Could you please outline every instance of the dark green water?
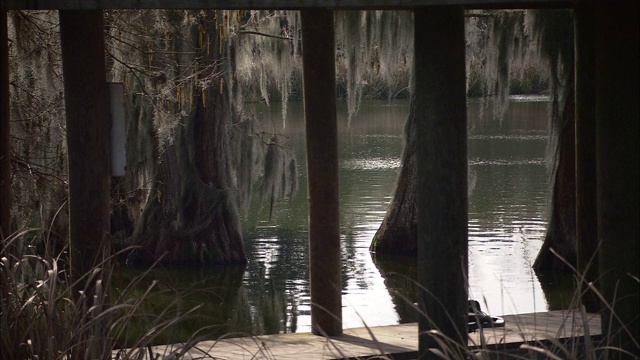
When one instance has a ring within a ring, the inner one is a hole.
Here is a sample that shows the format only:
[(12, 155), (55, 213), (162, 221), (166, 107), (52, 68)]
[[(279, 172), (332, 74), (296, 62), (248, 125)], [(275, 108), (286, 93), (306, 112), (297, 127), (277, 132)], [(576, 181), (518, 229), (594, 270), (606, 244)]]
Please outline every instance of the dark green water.
[[(480, 300), (492, 314), (525, 313), (563, 307), (571, 293), (570, 286), (550, 280), (540, 281), (532, 271), (531, 266), (543, 241), (547, 220), (548, 175), (545, 158), (547, 134), (547, 103), (538, 99), (518, 99), (511, 102), (502, 122), (491, 119), (492, 111), (475, 102), (469, 103), (469, 163), (474, 185), (469, 204), (469, 296)], [(268, 209), (257, 201), (242, 225), (250, 262), (245, 269), (183, 270), (164, 270), (156, 276), (180, 289), (199, 290), (178, 305), (183, 310), (202, 302), (202, 311), (177, 333), (185, 333), (206, 325), (213, 325), (209, 336), (238, 332), (256, 334), (310, 331), (310, 300), (308, 284), (307, 216), (304, 141), (304, 126), (301, 103), (291, 103), (285, 128), (279, 107), (254, 106), (253, 110), (289, 139), (289, 144), (296, 154), (300, 168), (299, 193), (292, 201), (279, 203), (270, 222)], [(339, 107), (340, 184), (344, 327), (391, 325), (415, 320), (409, 304), (414, 298), (415, 259), (382, 258), (374, 262), (368, 250), (372, 237), (382, 221), (398, 174), (403, 143), (402, 135), (408, 110), (408, 101), (368, 101), (362, 104), (359, 115), (347, 124), (345, 108)]]

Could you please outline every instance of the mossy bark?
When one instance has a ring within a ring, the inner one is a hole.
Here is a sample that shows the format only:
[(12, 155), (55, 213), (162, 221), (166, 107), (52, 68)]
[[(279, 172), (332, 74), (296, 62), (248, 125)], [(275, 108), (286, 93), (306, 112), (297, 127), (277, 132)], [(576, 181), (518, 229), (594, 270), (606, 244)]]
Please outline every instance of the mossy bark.
[(219, 19), (212, 13), (193, 26), (198, 30), (191, 31), (196, 40), (202, 31), (207, 32), (206, 43), (200, 45), (197, 60), (209, 67), (210, 72), (198, 76), (209, 76), (216, 79), (202, 89), (195, 89), (188, 114), (180, 119), (173, 140), (160, 155), (146, 206), (132, 238), (132, 244), (142, 247), (135, 254), (134, 261), (145, 263), (160, 259), (161, 263), (175, 265), (246, 263), (247, 259), (241, 234), (231, 167), (229, 136), (235, 117), (231, 107), (230, 88), (224, 84), (230, 84), (229, 51), (217, 27)]

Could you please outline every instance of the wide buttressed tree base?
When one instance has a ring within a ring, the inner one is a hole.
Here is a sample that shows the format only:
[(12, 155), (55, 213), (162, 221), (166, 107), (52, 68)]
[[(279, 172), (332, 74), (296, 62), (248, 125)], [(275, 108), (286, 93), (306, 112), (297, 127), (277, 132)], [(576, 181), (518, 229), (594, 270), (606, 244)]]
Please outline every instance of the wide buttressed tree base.
[(562, 112), (558, 143), (557, 157), (554, 176), (552, 178), (552, 188), (550, 208), (551, 214), (544, 242), (533, 265), (534, 270), (540, 274), (549, 273), (568, 272), (576, 266), (576, 197), (575, 150), (575, 94), (572, 75), (570, 75)]
[[(271, 30), (274, 22), (295, 20), (278, 13), (253, 13), (226, 11), (159, 11), (111, 13), (111, 44), (113, 52), (112, 77), (126, 83), (131, 108), (128, 125), (128, 174), (118, 184), (118, 223), (124, 225), (118, 243), (122, 246), (132, 245), (136, 247), (129, 261), (139, 264), (158, 260), (168, 265), (221, 264), (246, 263), (246, 257), (240, 223), (240, 214), (245, 213), (251, 204), (252, 193), (256, 192), (272, 210), (276, 199), (294, 196), (297, 188), (297, 165), (293, 154), (286, 149), (285, 139), (262, 130), (258, 118), (242, 111), (242, 87), (256, 73), (247, 64), (274, 61), (266, 52), (269, 48), (278, 54), (291, 51), (293, 42), (283, 38), (256, 35), (255, 31), (242, 30), (254, 22), (266, 22)], [(261, 41), (250, 41), (252, 36), (272, 40), (273, 49)], [(279, 88), (284, 99), (289, 93), (288, 84)], [(127, 31), (138, 31), (147, 37), (129, 36)], [(126, 45), (136, 42), (138, 48), (132, 52)], [(130, 24), (138, 22), (145, 25), (130, 30)], [(154, 40), (140, 43), (140, 38)]]
[(139, 247), (134, 254), (134, 263), (146, 263), (158, 260), (165, 264), (178, 265), (189, 265), (211, 263), (243, 263), (247, 261), (241, 234), (233, 180), (230, 137), (229, 132), (237, 118), (232, 110), (231, 97), (229, 70), (229, 48), (221, 31), (223, 18), (214, 12), (194, 14), (186, 12), (169, 14), (166, 19), (175, 26), (173, 35), (185, 37), (173, 45), (179, 49), (174, 59), (178, 73), (181, 66), (192, 72), (192, 78), (200, 78), (193, 83), (188, 83), (189, 77), (177, 87), (178, 102), (170, 103), (161, 111), (154, 111), (154, 117), (173, 116), (178, 121), (169, 132), (171, 139), (161, 146), (160, 159), (155, 166), (151, 189), (144, 210), (131, 239), (131, 244)]
[[(533, 266), (538, 273), (554, 271), (567, 271), (575, 266), (576, 258), (575, 159), (574, 92), (571, 61), (573, 61), (572, 40), (556, 41), (558, 34), (572, 33), (573, 20), (570, 11), (546, 10), (536, 10), (525, 12), (496, 12), (491, 15), (492, 20), (486, 32), (478, 34), (474, 27), (486, 27), (483, 16), (475, 19), (476, 23), (467, 23), (467, 67), (471, 77), (481, 58), (480, 72), (483, 83), (483, 93), (494, 95), (494, 121), (501, 121), (509, 99), (510, 78), (514, 68), (532, 59), (539, 63), (545, 64), (550, 78), (549, 82), (551, 95), (549, 126), (550, 135), (547, 151), (550, 179), (550, 216), (545, 242)], [(416, 143), (413, 98), (405, 134), (405, 147), (402, 157), (402, 165), (393, 196), (384, 219), (373, 240), (369, 250), (377, 254), (406, 255), (417, 255), (417, 247), (415, 194), (416, 190), (416, 168), (415, 153)], [(471, 48), (470, 43), (485, 48), (486, 53), (478, 55)], [(469, 171), (470, 193), (473, 188), (473, 172)], [(537, 47), (537, 55), (531, 55), (529, 49), (533, 46)]]
[(402, 156), (401, 169), (394, 194), (382, 223), (375, 235), (370, 246), (370, 251), (374, 253), (397, 255), (416, 255), (418, 251), (416, 213), (416, 185), (417, 181), (416, 154), (417, 141), (416, 136), (415, 102), (412, 98), (410, 112), (405, 127), (405, 137), (406, 141)]

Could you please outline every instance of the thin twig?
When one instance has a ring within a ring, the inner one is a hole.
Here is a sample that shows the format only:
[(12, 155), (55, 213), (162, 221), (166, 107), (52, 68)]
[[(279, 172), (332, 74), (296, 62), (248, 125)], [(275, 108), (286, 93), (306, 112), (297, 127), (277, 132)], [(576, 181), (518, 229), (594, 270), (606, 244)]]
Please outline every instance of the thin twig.
[(269, 34), (256, 31), (246, 30), (241, 30), (237, 32), (239, 33), (237, 34), (248, 34), (261, 36), (278, 39), (293, 41), (293, 38), (284, 36), (274, 35)]

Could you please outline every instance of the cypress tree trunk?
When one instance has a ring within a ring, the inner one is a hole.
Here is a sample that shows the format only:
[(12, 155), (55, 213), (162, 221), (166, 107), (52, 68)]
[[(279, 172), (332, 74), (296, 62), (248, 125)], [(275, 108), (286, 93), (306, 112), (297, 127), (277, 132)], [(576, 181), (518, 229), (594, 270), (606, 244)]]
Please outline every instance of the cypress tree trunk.
[(417, 250), (416, 197), (416, 142), (415, 97), (411, 98), (410, 110), (405, 127), (405, 147), (402, 154), (401, 169), (396, 185), (394, 194), (382, 223), (375, 235), (370, 246), (370, 251), (379, 254), (406, 255), (417, 256)]
[[(558, 141), (558, 158), (554, 176), (552, 176), (553, 185), (551, 197), (550, 210), (551, 214), (544, 242), (533, 265), (534, 270), (538, 273), (548, 273), (567, 272), (576, 267), (576, 198), (575, 111), (575, 91), (573, 70), (570, 72), (561, 121), (564, 125), (562, 126)], [(559, 256), (551, 252), (552, 248)]]
[[(161, 258), (161, 262), (174, 265), (184, 265), (222, 263), (246, 263), (246, 255), (240, 229), (239, 218), (235, 203), (235, 186), (233, 178), (228, 140), (234, 117), (230, 102), (229, 73), (229, 51), (218, 28), (220, 18), (213, 11), (200, 19), (198, 24), (192, 25), (191, 34), (193, 43), (207, 39), (198, 47), (197, 60), (209, 69), (200, 76), (214, 79), (202, 89), (193, 89), (192, 105), (187, 116), (182, 117), (176, 129), (174, 140), (162, 153), (144, 213), (133, 237), (133, 243), (142, 247), (143, 251), (137, 251), (136, 261), (149, 262)], [(206, 36), (202, 36), (199, 29), (204, 29)]]

